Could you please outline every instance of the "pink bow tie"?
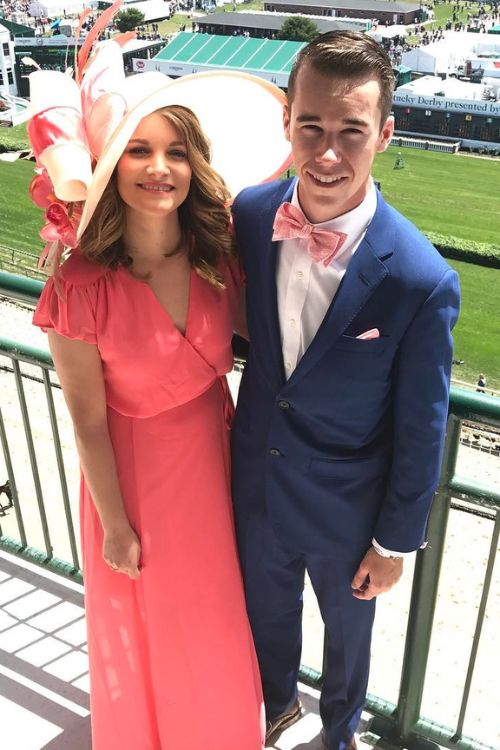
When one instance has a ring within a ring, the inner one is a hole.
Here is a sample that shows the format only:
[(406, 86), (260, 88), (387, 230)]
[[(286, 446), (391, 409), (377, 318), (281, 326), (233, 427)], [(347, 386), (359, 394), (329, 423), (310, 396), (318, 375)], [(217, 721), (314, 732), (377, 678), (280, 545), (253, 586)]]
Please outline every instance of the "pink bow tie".
[(298, 238), (305, 241), (308, 253), (317, 262), (322, 261), (326, 268), (339, 251), (347, 238), (346, 234), (332, 230), (321, 229), (307, 221), (301, 210), (288, 203), (284, 202), (277, 211), (273, 227), (273, 241), (278, 241)]

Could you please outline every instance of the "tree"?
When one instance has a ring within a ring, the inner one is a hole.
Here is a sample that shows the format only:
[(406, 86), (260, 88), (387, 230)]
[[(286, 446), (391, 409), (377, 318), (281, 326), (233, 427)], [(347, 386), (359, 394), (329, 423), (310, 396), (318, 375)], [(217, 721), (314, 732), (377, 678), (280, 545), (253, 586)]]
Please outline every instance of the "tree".
[(304, 42), (309, 42), (319, 35), (319, 31), (315, 23), (309, 19), (299, 15), (286, 19), (278, 35), (279, 40), (284, 40)]
[(116, 26), (121, 33), (134, 30), (138, 26), (144, 23), (145, 17), (143, 13), (135, 8), (129, 8), (118, 13), (116, 17)]

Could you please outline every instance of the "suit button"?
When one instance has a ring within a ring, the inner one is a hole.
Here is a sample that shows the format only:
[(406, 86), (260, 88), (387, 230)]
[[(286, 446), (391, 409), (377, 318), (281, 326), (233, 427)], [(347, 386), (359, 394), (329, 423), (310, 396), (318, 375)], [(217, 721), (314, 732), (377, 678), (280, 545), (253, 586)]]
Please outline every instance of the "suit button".
[(290, 403), (284, 400), (280, 400), (279, 402), (278, 400), (278, 405), (280, 408), (285, 410), (290, 408)]
[(269, 452), (270, 454), (271, 455), (276, 457), (281, 456), (281, 451), (275, 448), (271, 448)]

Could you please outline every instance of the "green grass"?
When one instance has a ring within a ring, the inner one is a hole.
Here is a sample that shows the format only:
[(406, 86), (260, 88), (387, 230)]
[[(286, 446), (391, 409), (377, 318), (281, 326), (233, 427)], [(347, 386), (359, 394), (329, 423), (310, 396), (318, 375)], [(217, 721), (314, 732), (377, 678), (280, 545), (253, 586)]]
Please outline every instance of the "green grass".
[(38, 256), (43, 246), (43, 242), (38, 234), (43, 222), (43, 212), (34, 205), (29, 198), (28, 187), (34, 174), (34, 162), (19, 160), (12, 163), (0, 161), (0, 245), (23, 250), (31, 250)]
[(185, 24), (186, 26), (186, 30), (191, 30), (191, 23), (193, 19), (188, 19), (187, 15), (175, 14), (170, 20), (166, 20), (158, 22), (159, 32), (160, 36), (166, 36), (170, 34), (173, 34), (179, 31), (181, 26)]
[(0, 151), (5, 150), (22, 150), (30, 148), (26, 130), (26, 123), (14, 127), (4, 128), (0, 128)]
[(453, 365), (453, 378), (472, 383), (476, 383), (480, 372), (484, 373), (491, 388), (500, 389), (500, 317), (498, 301), (498, 289), (500, 289), (500, 269), (491, 269), (458, 261), (449, 261), (459, 274), (462, 293), (462, 308), (459, 320), (454, 331), (455, 346), (454, 358), (464, 360), (464, 365)]
[[(429, 28), (435, 27), (437, 28), (440, 24), (444, 29), (447, 19), (452, 21), (453, 15), (453, 5), (457, 3), (448, 4), (443, 2), (435, 4), (434, 11), (435, 15), (434, 22)], [(467, 21), (467, 12), (473, 13), (476, 12), (476, 8), (470, 9), (469, 11), (465, 10), (465, 2), (459, 2), (459, 10), (457, 14), (457, 20), (465, 22)], [(409, 2), (411, 0), (404, 0)]]
[[(373, 172), (375, 179), (380, 180), (384, 197), (422, 230), (455, 236), (460, 238), (498, 244), (500, 240), (500, 202), (497, 197), (500, 184), (500, 160), (485, 159), (413, 149), (390, 147), (388, 151), (376, 157)], [(401, 150), (405, 164), (404, 169), (394, 170), (394, 164), (398, 150)]]

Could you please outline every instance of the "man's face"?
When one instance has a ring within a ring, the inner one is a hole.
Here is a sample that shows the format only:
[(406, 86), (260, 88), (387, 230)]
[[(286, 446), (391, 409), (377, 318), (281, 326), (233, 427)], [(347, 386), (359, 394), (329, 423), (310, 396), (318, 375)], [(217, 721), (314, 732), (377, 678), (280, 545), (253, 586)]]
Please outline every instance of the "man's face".
[(319, 73), (306, 64), (299, 72), (296, 82), (295, 95), (291, 106), (285, 105), (284, 114), (285, 135), (291, 144), (294, 161), (299, 179), (299, 202), (308, 220), (317, 223), (337, 217), (353, 209), (363, 201), (368, 187), (372, 164), (376, 153), (385, 151), (390, 141), (394, 126), (392, 116), (382, 123), (379, 105), (380, 87), (378, 80), (372, 79), (348, 82)]

